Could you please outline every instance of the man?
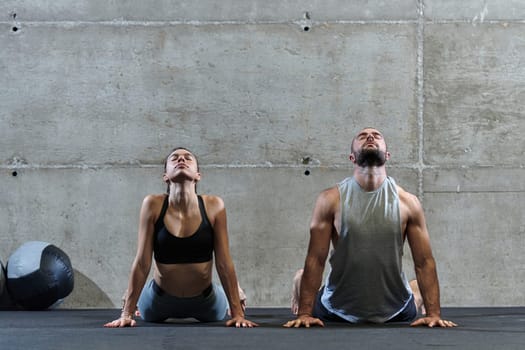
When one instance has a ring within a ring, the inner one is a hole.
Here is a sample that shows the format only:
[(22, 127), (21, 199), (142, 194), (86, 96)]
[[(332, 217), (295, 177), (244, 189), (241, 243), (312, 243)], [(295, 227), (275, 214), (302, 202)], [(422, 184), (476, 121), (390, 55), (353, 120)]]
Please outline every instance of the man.
[[(455, 323), (441, 318), (439, 288), (435, 264), (431, 249), (423, 210), (417, 197), (400, 188), (392, 178), (387, 176), (385, 164), (390, 158), (386, 143), (381, 132), (373, 128), (365, 128), (352, 140), (350, 160), (355, 166), (353, 175), (337, 185), (322, 192), (316, 202), (310, 227), (310, 241), (303, 273), (296, 276), (296, 289), (294, 293), (299, 301), (297, 308), (297, 319), (285, 323), (285, 327), (309, 327), (314, 325), (325, 326), (323, 321), (372, 322), (377, 323), (410, 321), (412, 326), (425, 325), (429, 327), (455, 327)], [(405, 239), (409, 242), (414, 262), (417, 281), (409, 283), (402, 272), (402, 253)], [(324, 287), (319, 290), (331, 242), (334, 248), (330, 259), (331, 269)], [(417, 310), (416, 302), (422, 302), (426, 310), (426, 315), (415, 321)]]

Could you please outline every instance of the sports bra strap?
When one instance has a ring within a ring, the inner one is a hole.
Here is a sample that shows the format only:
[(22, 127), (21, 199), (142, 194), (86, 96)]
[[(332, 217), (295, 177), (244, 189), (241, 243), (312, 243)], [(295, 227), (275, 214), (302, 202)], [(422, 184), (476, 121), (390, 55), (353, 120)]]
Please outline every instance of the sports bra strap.
[[(157, 220), (155, 223), (155, 232), (157, 232), (161, 229), (164, 224), (164, 217), (169, 205), (169, 196), (167, 195), (166, 194), (161, 211)], [(198, 196), (198, 200), (199, 208), (202, 220), (206, 222), (206, 223), (210, 223), (205, 209), (204, 202), (201, 196), (199, 194)]]
[(166, 212), (168, 208), (169, 202), (169, 196), (167, 195), (166, 194), (161, 211), (157, 220), (155, 224), (155, 232), (157, 232), (161, 229), (164, 224), (164, 217)]
[(200, 195), (198, 195), (198, 200), (201, 217), (202, 221), (206, 224), (209, 224), (209, 220), (205, 209), (204, 202), (204, 201)]

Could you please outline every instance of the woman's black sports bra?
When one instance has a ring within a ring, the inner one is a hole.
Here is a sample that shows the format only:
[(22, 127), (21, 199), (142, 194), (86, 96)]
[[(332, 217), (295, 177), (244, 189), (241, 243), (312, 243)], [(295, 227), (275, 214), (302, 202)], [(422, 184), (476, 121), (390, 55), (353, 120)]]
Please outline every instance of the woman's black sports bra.
[(168, 196), (166, 196), (160, 215), (155, 224), (154, 239), (154, 257), (157, 262), (165, 264), (177, 264), (206, 262), (212, 260), (213, 252), (214, 231), (207, 216), (202, 198), (198, 196), (199, 207), (202, 221), (195, 233), (190, 236), (182, 238), (175, 236), (168, 231), (164, 224), (164, 219), (169, 203)]

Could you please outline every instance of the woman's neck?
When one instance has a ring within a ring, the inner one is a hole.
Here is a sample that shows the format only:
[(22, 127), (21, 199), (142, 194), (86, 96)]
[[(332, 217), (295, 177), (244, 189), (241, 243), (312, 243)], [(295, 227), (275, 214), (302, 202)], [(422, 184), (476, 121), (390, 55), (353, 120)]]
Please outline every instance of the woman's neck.
[(195, 186), (187, 186), (180, 184), (172, 184), (170, 187), (169, 199), (170, 205), (176, 206), (179, 210), (183, 211), (188, 209), (192, 207), (197, 201), (197, 195), (195, 191)]

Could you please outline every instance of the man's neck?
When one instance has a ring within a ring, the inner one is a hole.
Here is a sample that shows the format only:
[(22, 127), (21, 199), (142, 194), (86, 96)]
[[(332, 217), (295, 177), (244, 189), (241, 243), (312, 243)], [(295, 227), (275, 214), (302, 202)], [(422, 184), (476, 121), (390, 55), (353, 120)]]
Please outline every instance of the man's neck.
[(353, 176), (361, 187), (366, 191), (373, 191), (379, 188), (383, 183), (387, 176), (385, 166), (377, 167), (376, 165), (371, 167), (355, 167)]

